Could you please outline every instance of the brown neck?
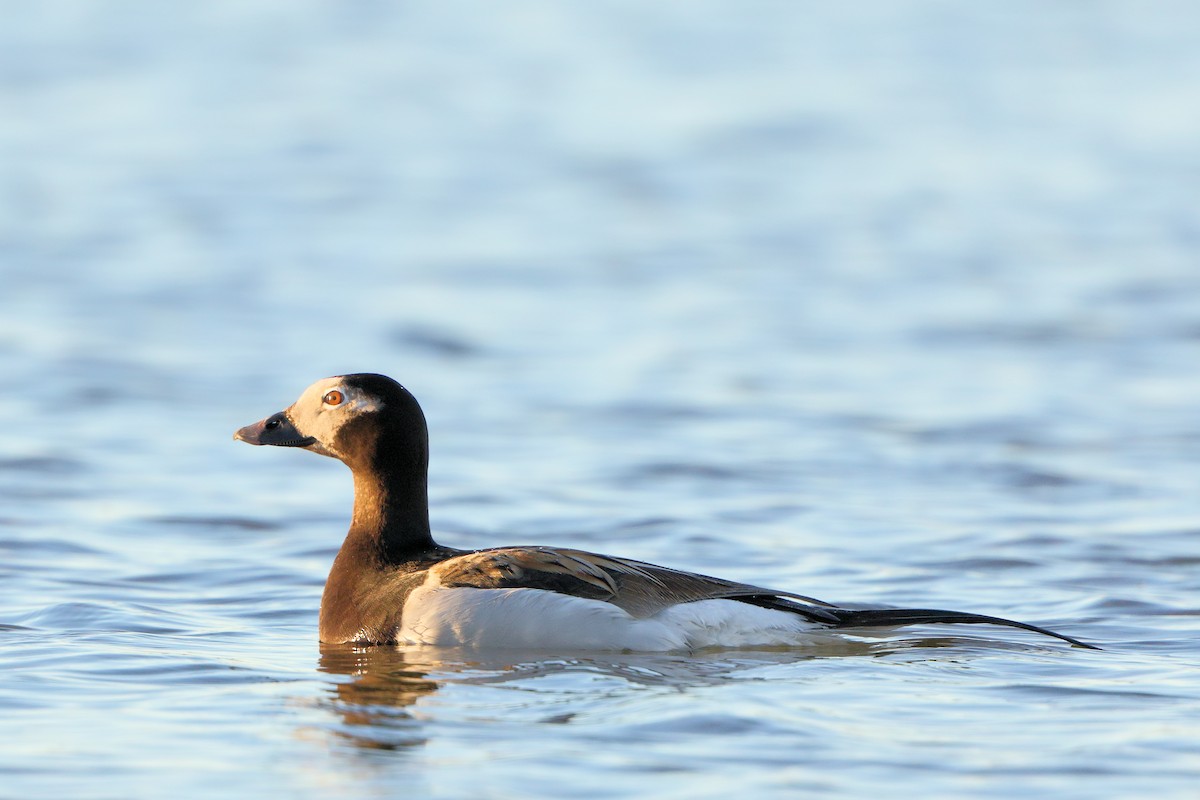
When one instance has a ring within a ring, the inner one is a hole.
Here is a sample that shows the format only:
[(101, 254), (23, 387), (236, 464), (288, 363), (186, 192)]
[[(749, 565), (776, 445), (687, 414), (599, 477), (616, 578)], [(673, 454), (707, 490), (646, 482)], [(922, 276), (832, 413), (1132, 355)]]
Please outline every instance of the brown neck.
[(428, 515), (426, 476), (424, 469), (388, 471), (374, 465), (370, 468), (354, 468), (354, 508), (349, 531), (335, 559), (325, 586), (321, 602), (320, 629), (322, 641), (345, 641), (353, 638), (369, 622), (370, 610), (364, 607), (364, 599), (385, 577), (393, 566), (417, 559), (437, 547), (431, 536)]
[(435, 546), (430, 530), (426, 481), (424, 473), (416, 474), (389, 475), (372, 470), (354, 470), (354, 509), (346, 543), (356, 540), (360, 541), (365, 552), (371, 553), (380, 567), (400, 563)]

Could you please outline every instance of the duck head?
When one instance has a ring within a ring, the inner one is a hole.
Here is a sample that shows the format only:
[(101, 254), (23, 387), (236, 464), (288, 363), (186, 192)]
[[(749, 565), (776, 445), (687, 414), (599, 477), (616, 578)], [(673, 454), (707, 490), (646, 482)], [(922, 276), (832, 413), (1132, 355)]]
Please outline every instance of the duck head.
[(341, 460), (353, 469), (375, 462), (385, 441), (393, 453), (404, 452), (423, 461), (427, 458), (428, 438), (424, 416), (415, 398), (397, 382), (383, 375), (360, 373), (325, 378), (309, 386), (291, 406), (260, 421), (238, 429), (233, 438), (250, 444), (301, 448)]

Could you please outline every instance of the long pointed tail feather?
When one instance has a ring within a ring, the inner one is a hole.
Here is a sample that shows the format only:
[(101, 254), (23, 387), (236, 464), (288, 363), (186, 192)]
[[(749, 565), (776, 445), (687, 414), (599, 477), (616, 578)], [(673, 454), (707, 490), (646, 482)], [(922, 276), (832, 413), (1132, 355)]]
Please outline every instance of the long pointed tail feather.
[(840, 619), (834, 627), (860, 627), (928, 624), (991, 624), (1017, 628), (1056, 638), (1082, 648), (1097, 650), (1101, 648), (1060, 633), (1030, 624), (998, 617), (962, 612), (931, 609), (878, 609), (856, 610), (838, 608), (830, 611)]
[(930, 609), (847, 609), (834, 606), (813, 606), (783, 597), (768, 595), (751, 595), (732, 599), (758, 606), (797, 613), (814, 621), (836, 628), (877, 627), (925, 624), (991, 624), (1022, 629), (1058, 639), (1082, 648), (1097, 650), (1101, 648), (1045, 628), (1004, 618), (964, 612)]

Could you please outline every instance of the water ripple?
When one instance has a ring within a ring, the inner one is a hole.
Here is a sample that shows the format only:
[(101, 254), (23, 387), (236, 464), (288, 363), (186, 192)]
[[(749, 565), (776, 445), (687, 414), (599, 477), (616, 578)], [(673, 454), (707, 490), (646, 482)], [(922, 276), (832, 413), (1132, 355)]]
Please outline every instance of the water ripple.
[[(476, 4), (461, 14), (427, 4), (222, 1), (63, 14), (51, 3), (14, 4), (1, 34), (0, 127), (0, 359), (6, 379), (0, 459), (0, 793), (11, 797), (140, 798), (392, 796), (869, 797), (915, 791), (930, 797), (1192, 797), (1199, 781), (1200, 695), (1199, 271), (1195, 178), (1196, 9), (1183, 2), (1158, 15), (1133, 4), (944, 4), (733, 4)], [(496, 653), (319, 646), (315, 633), (322, 586), (349, 514), (350, 476), (328, 458), (231, 442), (233, 429), (283, 408), (312, 378), (360, 369), (394, 374), (422, 398), (431, 424), (433, 523), (446, 542), (467, 548), (545, 540), (868, 604), (934, 604), (1032, 620), (1102, 644), (1089, 653), (1011, 630), (920, 628), (837, 636), (806, 650), (650, 654)]]

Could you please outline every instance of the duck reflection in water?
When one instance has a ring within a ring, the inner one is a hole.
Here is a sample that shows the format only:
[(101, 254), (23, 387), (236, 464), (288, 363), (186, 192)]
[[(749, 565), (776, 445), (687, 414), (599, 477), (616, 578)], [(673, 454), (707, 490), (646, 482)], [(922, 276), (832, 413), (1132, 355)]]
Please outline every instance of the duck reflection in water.
[[(791, 663), (814, 657), (810, 652), (799, 656), (793, 647), (755, 651), (719, 651), (670, 654), (550, 654), (516, 650), (505, 653), (446, 648), (370, 646), (322, 644), (318, 669), (339, 678), (330, 684), (330, 699), (324, 703), (341, 718), (333, 733), (348, 743), (368, 750), (400, 750), (426, 744), (425, 716), (417, 707), (436, 692), (462, 686), (494, 685), (530, 690), (517, 701), (523, 714), (533, 710), (535, 723), (569, 723), (576, 715), (555, 704), (545, 707), (541, 701), (546, 697), (536, 682), (547, 677), (578, 674), (589, 695), (597, 690), (593, 678), (613, 678), (612, 691), (619, 693), (632, 687), (660, 687), (678, 690), (726, 682), (748, 668)], [(869, 654), (875, 645), (844, 640), (833, 642), (825, 656)], [(484, 715), (502, 716), (499, 707), (507, 707), (513, 696), (489, 703)]]
[[(756, 678), (748, 674), (758, 669), (851, 658), (939, 659), (938, 650), (946, 660), (960, 661), (973, 651), (1026, 650), (1030, 645), (967, 637), (851, 638), (832, 636), (820, 646), (799, 650), (786, 646), (748, 650), (715, 649), (667, 654), (616, 653), (486, 652), (461, 648), (402, 647), (322, 644), (318, 670), (333, 677), (322, 706), (335, 713), (339, 721), (330, 730), (339, 739), (365, 751), (403, 751), (428, 743), (427, 726), (436, 712), (420, 709), (435, 693), (465, 686), (493, 686), (526, 691), (490, 697), (482, 707), (470, 702), (473, 720), (524, 718), (534, 723), (564, 724), (573, 722), (579, 713), (562, 705), (575, 691), (556, 682), (548, 690), (541, 680), (568, 675), (578, 675), (582, 696), (620, 695), (632, 689), (659, 688), (674, 692)], [(810, 674), (818, 684), (824, 669)]]
[(398, 750), (425, 744), (421, 721), (407, 710), (419, 700), (436, 692), (440, 684), (426, 676), (436, 669), (436, 664), (414, 657), (400, 649), (385, 647), (366, 647), (347, 644), (322, 644), (318, 668), (321, 672), (347, 678), (330, 683), (331, 698), (322, 703), (340, 715), (343, 726), (332, 730), (337, 736), (358, 747), (373, 750)]

